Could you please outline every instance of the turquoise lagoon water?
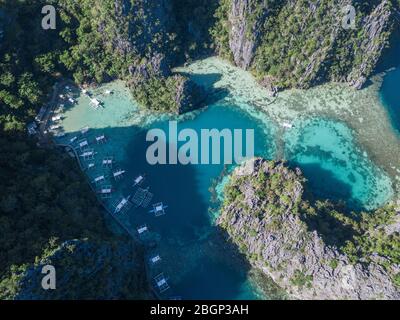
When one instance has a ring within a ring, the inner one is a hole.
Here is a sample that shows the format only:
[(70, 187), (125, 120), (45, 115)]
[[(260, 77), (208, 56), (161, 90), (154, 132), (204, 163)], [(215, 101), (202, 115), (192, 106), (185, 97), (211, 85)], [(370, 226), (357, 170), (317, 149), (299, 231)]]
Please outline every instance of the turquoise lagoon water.
[(352, 135), (352, 131), (343, 123), (332, 121), (322, 118), (312, 118), (294, 122), (294, 128), (286, 132), (284, 139), (286, 143), (285, 157), (296, 166), (300, 167), (307, 178), (310, 186), (316, 196), (338, 201), (345, 200), (349, 208), (357, 210), (368, 209), (373, 209), (385, 203), (393, 194), (390, 179), (380, 170), (375, 167), (368, 158), (366, 152), (362, 152), (357, 146)]
[[(154, 196), (152, 203), (162, 202), (168, 206), (166, 215), (157, 218), (149, 212), (150, 208), (132, 209), (117, 218), (134, 233), (139, 225), (146, 224), (151, 232), (144, 242), (148, 249), (148, 254), (158, 253), (163, 260), (155, 267), (148, 267), (152, 276), (162, 271), (169, 280), (170, 288), (164, 297), (179, 296), (185, 299), (261, 299), (282, 297), (271, 292), (262, 292), (252, 280), (250, 267), (246, 265), (234, 249), (228, 248), (214, 225), (215, 207), (210, 189), (232, 168), (221, 165), (149, 165), (146, 160), (146, 151), (151, 142), (146, 142), (146, 132), (152, 128), (162, 128), (168, 133), (168, 116), (158, 117), (143, 113), (131, 99), (128, 90), (118, 81), (90, 91), (104, 102), (104, 108), (96, 111), (90, 108), (88, 98), (75, 92), (78, 101), (77, 105), (64, 107), (60, 112), (65, 116), (61, 124), (67, 136), (57, 139), (66, 144), (74, 135), (89, 141), (93, 149), (97, 152), (95, 160), (83, 162), (84, 167), (93, 161), (96, 167), (85, 170), (91, 182), (96, 176), (111, 173), (102, 167), (100, 162), (104, 156), (113, 156), (117, 162), (117, 166), (128, 171), (123, 180), (116, 182), (109, 178), (107, 183), (112, 185), (115, 191), (112, 199), (103, 201), (110, 209), (123, 196), (133, 194), (135, 190), (132, 186), (133, 179), (139, 174), (146, 174), (146, 179), (142, 187), (149, 187)], [(264, 113), (258, 112), (250, 105), (236, 103), (229, 94), (213, 102), (206, 108), (178, 118), (178, 129), (191, 128), (198, 132), (202, 129), (255, 129), (255, 154), (269, 159), (284, 158), (293, 164), (300, 166), (318, 197), (346, 201), (355, 208), (371, 209), (385, 203), (392, 195), (390, 179), (372, 163), (353, 138), (352, 132), (344, 123), (317, 117), (296, 120), (292, 129), (286, 129), (274, 122)], [(96, 135), (105, 134), (109, 143), (99, 145), (94, 142)], [(80, 136), (79, 130), (86, 125), (91, 128), (85, 136)], [(112, 95), (102, 94), (108, 89), (114, 91)]]

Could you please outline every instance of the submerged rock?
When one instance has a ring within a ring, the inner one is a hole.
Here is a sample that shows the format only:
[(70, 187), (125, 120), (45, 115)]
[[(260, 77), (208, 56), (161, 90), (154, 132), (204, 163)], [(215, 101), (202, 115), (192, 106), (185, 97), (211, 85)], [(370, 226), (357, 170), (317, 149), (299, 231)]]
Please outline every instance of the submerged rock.
[(400, 299), (400, 293), (393, 281), (393, 271), (397, 270), (396, 265), (385, 269), (384, 265), (371, 259), (364, 259), (364, 263), (351, 261), (349, 257), (334, 246), (328, 246), (318, 232), (309, 228), (304, 219), (304, 211), (314, 212), (303, 200), (304, 186), (304, 179), (299, 171), (295, 172), (289, 169), (285, 164), (256, 159), (256, 160), (236, 169), (225, 191), (225, 201), (218, 223), (227, 233), (230, 238), (248, 258), (251, 263), (268, 275), (294, 298), (307, 299)]

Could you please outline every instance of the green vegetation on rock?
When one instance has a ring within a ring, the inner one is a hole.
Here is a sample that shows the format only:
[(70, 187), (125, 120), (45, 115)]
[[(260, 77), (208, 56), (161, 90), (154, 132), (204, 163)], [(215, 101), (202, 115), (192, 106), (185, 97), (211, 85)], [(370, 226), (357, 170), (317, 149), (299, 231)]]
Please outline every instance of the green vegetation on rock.
[[(218, 223), (232, 241), (253, 265), (264, 270), (286, 288), (288, 283), (297, 288), (295, 292), (295, 297), (318, 298), (343, 298), (341, 277), (353, 269), (357, 281), (366, 282), (357, 289), (353, 287), (346, 288), (348, 296), (370, 298), (384, 296), (392, 298), (399, 295), (399, 290), (394, 288), (398, 286), (399, 278), (397, 268), (399, 264), (400, 234), (395, 230), (399, 213), (392, 204), (371, 212), (350, 212), (342, 205), (337, 205), (329, 201), (314, 200), (311, 190), (307, 190), (307, 184), (299, 169), (291, 170), (285, 163), (255, 159), (254, 165), (255, 170), (248, 173), (247, 164), (236, 169), (225, 186), (223, 203)], [(328, 292), (320, 289), (327, 285), (335, 288)]]

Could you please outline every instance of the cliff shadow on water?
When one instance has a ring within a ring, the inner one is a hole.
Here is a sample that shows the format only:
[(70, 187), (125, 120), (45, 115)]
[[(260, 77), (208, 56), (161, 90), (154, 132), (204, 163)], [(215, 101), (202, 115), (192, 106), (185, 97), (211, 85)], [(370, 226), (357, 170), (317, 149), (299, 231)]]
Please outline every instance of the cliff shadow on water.
[(222, 74), (218, 73), (209, 73), (203, 74), (197, 73), (177, 72), (181, 75), (187, 77), (194, 83), (201, 86), (204, 90), (205, 94), (205, 98), (203, 102), (207, 104), (207, 105), (211, 105), (217, 102), (221, 101), (225, 98), (229, 96), (230, 92), (228, 88), (215, 88), (214, 85), (222, 79)]

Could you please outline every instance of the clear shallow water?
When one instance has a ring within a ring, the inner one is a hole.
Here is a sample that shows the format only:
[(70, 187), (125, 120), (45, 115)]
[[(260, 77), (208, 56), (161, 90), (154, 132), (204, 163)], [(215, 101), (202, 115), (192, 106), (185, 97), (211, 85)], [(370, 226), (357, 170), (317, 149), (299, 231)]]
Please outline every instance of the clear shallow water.
[[(162, 128), (168, 132), (167, 117), (158, 118), (144, 114), (138, 109), (120, 82), (116, 82), (91, 91), (103, 100), (105, 107), (96, 111), (90, 108), (88, 97), (80, 96), (77, 105), (64, 108), (62, 125), (67, 135), (59, 140), (67, 144), (70, 138), (79, 135), (79, 129), (87, 125), (91, 128), (86, 137), (96, 152), (95, 167), (86, 171), (91, 182), (96, 176), (111, 173), (100, 166), (104, 156), (114, 156), (118, 167), (128, 171), (123, 180), (116, 182), (109, 178), (106, 184), (112, 184), (115, 191), (113, 198), (105, 201), (109, 208), (123, 196), (131, 195), (135, 190), (132, 186), (133, 179), (139, 174), (146, 173), (146, 181), (142, 186), (149, 187), (154, 196), (152, 203), (161, 201), (168, 205), (167, 214), (157, 218), (148, 212), (150, 208), (132, 210), (120, 217), (121, 221), (134, 232), (138, 226), (146, 224), (151, 231), (147, 244), (155, 244), (148, 253), (158, 253), (163, 261), (155, 268), (149, 270), (153, 275), (162, 272), (169, 277), (170, 289), (167, 296), (180, 296), (186, 299), (252, 299), (277, 297), (261, 293), (249, 278), (250, 268), (241, 261), (234, 252), (224, 245), (213, 224), (214, 212), (209, 210), (215, 206), (211, 201), (210, 186), (228, 169), (221, 165), (164, 165), (150, 166), (145, 159), (146, 150), (150, 143), (145, 141), (146, 131), (151, 128)], [(205, 109), (179, 118), (179, 129), (190, 128), (198, 131), (202, 129), (255, 129), (255, 154), (270, 159), (283, 157), (302, 168), (307, 178), (320, 196), (347, 201), (355, 207), (371, 208), (382, 204), (391, 197), (390, 179), (369, 160), (367, 155), (354, 141), (351, 130), (342, 123), (322, 118), (297, 119), (292, 129), (285, 130), (277, 123), (239, 97), (228, 96)], [(108, 144), (94, 144), (95, 137), (104, 133), (108, 138)], [(114, 90), (114, 95), (103, 95), (106, 89)]]

